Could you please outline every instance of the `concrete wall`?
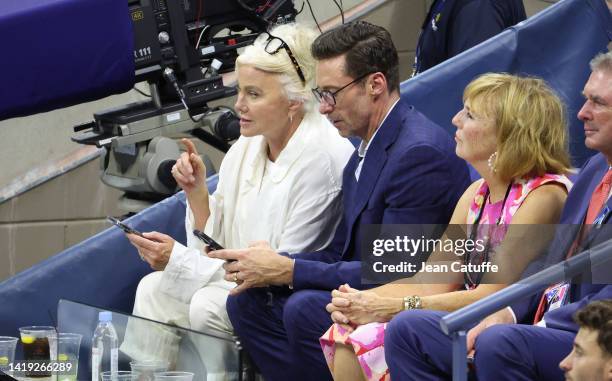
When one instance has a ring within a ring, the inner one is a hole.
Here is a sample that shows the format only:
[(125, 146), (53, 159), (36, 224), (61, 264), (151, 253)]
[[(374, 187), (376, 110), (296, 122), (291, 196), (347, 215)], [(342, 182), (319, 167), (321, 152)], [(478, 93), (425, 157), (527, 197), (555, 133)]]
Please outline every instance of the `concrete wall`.
[[(0, 281), (106, 228), (105, 216), (123, 214), (117, 203), (121, 193), (99, 182), (99, 160), (94, 160), (0, 204)], [(141, 97), (135, 92), (131, 91), (125, 94), (117, 95), (97, 101), (23, 118), (16, 118), (0, 122), (0, 196), (34, 170), (65, 159), (82, 147), (70, 141), (72, 126), (91, 120), (94, 112), (135, 101)], [(431, 0), (397, 0), (386, 3), (364, 17), (368, 21), (384, 26), (390, 30), (399, 53), (402, 79), (406, 79), (410, 75), (420, 26)], [(320, 22), (336, 14), (337, 10), (332, 1), (315, 1), (315, 14)], [(526, 9), (530, 15), (548, 6), (549, 2), (538, 0), (525, 0)], [(199, 147), (212, 156), (217, 166), (223, 156), (210, 147)], [(315, 26), (307, 6), (297, 19)], [(344, 0), (345, 10), (361, 2), (359, 0)], [(226, 103), (233, 104), (230, 98)]]
[(121, 192), (102, 185), (97, 176), (99, 163), (95, 160), (43, 184), (26, 193), (0, 204), (0, 279), (16, 273), (68, 247), (73, 245), (102, 230), (106, 226), (103, 219), (104, 215), (121, 215), (116, 205)]

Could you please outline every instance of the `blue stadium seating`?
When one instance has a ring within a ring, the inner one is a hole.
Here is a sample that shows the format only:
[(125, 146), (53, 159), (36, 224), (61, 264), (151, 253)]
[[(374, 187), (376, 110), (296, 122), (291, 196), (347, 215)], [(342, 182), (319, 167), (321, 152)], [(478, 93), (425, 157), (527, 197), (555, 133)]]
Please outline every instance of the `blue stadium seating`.
[[(454, 133), (454, 129), (450, 123), (452, 115), (461, 108), (461, 91), (469, 81), (479, 74), (491, 71), (502, 71), (540, 76), (548, 80), (568, 104), (572, 141), (572, 152), (576, 165), (582, 162), (591, 154), (583, 146), (582, 127), (574, 118), (582, 102), (581, 90), (589, 74), (588, 62), (596, 53), (607, 50), (607, 45), (612, 38), (612, 20), (603, 0), (563, 0), (522, 23), (401, 85), (402, 96), (435, 121)], [(113, 227), (1, 283), (0, 292), (0, 335), (15, 335), (19, 326), (34, 324), (44, 325), (55, 324), (56, 304), (60, 298), (75, 300), (125, 312), (131, 311), (136, 287), (139, 279), (151, 270), (137, 256), (135, 250), (118, 229)], [(185, 241), (184, 222), (185, 194), (179, 193), (132, 217), (128, 222), (139, 230), (156, 230), (171, 235), (181, 242)], [(211, 178), (209, 187), (216, 186), (216, 178)]]

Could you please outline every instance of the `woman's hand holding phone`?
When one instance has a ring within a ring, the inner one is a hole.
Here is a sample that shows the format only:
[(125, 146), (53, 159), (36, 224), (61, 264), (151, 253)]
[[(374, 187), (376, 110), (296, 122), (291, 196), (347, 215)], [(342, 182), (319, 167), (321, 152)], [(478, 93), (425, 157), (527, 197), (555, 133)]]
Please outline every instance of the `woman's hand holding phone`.
[(136, 247), (141, 258), (148, 263), (155, 270), (160, 271), (164, 270), (168, 263), (174, 246), (175, 240), (168, 235), (153, 231), (144, 233), (140, 236), (133, 234), (128, 234), (127, 237), (131, 244)]
[(146, 262), (155, 270), (159, 271), (164, 269), (169, 261), (174, 244), (174, 239), (168, 235), (156, 232), (152, 232), (142, 233), (112, 217), (107, 217), (108, 220), (126, 233), (127, 238), (131, 244), (135, 246), (142, 260)]

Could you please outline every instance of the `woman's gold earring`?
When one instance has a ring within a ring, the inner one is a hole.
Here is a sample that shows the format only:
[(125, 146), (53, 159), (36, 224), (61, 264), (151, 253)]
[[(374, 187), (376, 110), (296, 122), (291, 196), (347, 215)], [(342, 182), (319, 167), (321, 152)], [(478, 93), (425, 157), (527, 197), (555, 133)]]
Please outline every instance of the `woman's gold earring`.
[(495, 162), (497, 158), (497, 151), (496, 151), (492, 154), (491, 154), (487, 161), (488, 166), (491, 172), (496, 173), (497, 171), (495, 167)]

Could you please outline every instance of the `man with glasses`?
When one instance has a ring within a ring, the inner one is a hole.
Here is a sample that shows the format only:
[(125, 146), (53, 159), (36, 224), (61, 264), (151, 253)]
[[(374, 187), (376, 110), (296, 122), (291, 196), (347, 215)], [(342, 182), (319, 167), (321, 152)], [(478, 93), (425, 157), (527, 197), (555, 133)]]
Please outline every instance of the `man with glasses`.
[(243, 344), (267, 380), (331, 379), (317, 340), (332, 322), (324, 306), (331, 301), (330, 291), (346, 283), (361, 289), (360, 229), (368, 224), (447, 224), (457, 200), (469, 184), (467, 166), (454, 154), (454, 144), (448, 134), (413, 108), (400, 101), (398, 55), (386, 29), (361, 21), (340, 26), (319, 36), (311, 49), (317, 62), (316, 79), (318, 87), (312, 92), (320, 102), (319, 111), (327, 116), (342, 136), (360, 137), (361, 143), (343, 171), (343, 217), (330, 246), (313, 253), (278, 254), (261, 242), (242, 250), (220, 250), (208, 254), (216, 258), (236, 260), (225, 265), (227, 280), (239, 279), (227, 303), (228, 312), (233, 325)]
[[(467, 336), (467, 345), (473, 359), (476, 376), (480, 380), (511, 381), (574, 379), (571, 375), (564, 375), (558, 364), (570, 352), (578, 327), (572, 319), (574, 313), (592, 301), (612, 299), (611, 271), (612, 267), (610, 260), (591, 269), (590, 280), (587, 274), (553, 285), (538, 293), (527, 297), (487, 317), (470, 330)], [(583, 90), (585, 102), (577, 117), (584, 122), (585, 146), (598, 152), (583, 165), (567, 198), (556, 234), (549, 249), (550, 258), (562, 259), (606, 241), (612, 236), (610, 214), (612, 207), (611, 189), (612, 184), (612, 69), (612, 52), (597, 55), (590, 63), (592, 72)], [(428, 313), (417, 313), (393, 319), (385, 331), (385, 355), (392, 379), (428, 381), (449, 379), (452, 372), (452, 340), (440, 330), (439, 319)], [(420, 369), (419, 375), (427, 374), (417, 378), (413, 369)]]
[[(536, 379), (555, 380), (570, 379), (556, 366), (570, 350), (578, 328), (572, 318), (574, 313), (593, 300), (612, 299), (611, 273), (612, 263), (608, 261), (592, 269), (591, 280), (584, 274), (565, 283), (551, 285), (545, 290), (522, 300), (488, 317), (472, 330), (468, 336), (469, 344), (475, 348), (474, 360), (479, 378), (501, 380), (532, 380)], [(561, 219), (561, 224), (570, 224), (581, 228), (575, 236), (569, 235), (569, 240), (562, 238), (560, 229), (550, 251), (570, 254), (574, 239), (579, 241), (579, 249), (592, 247), (611, 238), (610, 218), (612, 207), (611, 189), (612, 179), (612, 52), (598, 54), (590, 63), (592, 72), (582, 92), (586, 101), (578, 113), (578, 118), (584, 122), (585, 146), (599, 152), (587, 161), (581, 170), (568, 197)], [(499, 369), (507, 369), (510, 363), (513, 368), (511, 372), (500, 372)], [(565, 297), (557, 297), (559, 290), (566, 290)], [(515, 345), (519, 342), (526, 345)]]

